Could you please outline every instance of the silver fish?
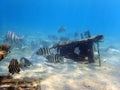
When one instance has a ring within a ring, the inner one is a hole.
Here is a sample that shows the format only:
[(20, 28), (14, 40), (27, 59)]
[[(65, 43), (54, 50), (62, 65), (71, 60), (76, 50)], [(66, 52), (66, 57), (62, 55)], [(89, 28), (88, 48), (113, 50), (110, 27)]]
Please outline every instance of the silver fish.
[(52, 53), (50, 49), (51, 48), (49, 48), (43, 47), (45, 48), (41, 48), (35, 53), (38, 55), (44, 56), (49, 55)]
[(32, 65), (32, 64), (27, 58), (23, 57), (20, 59), (20, 67), (22, 68), (27, 67)]
[(20, 66), (17, 60), (18, 59), (12, 59), (10, 62), (9, 67), (8, 65), (9, 73), (11, 73), (13, 75), (15, 73), (19, 73), (20, 71)]
[(63, 62), (63, 57), (59, 56), (61, 55), (56, 54), (53, 54), (46, 56), (47, 61), (48, 60), (47, 62), (55, 63), (59, 63)]
[(12, 43), (17, 43), (21, 41), (21, 39), (22, 41), (24, 37), (20, 37), (13, 32), (12, 31), (8, 31), (5, 38), (6, 41)]

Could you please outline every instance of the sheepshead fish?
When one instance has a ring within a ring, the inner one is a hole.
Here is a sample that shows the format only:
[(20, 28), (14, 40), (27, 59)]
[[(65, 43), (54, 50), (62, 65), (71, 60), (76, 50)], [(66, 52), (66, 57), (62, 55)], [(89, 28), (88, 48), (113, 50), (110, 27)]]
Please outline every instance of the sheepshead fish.
[(23, 57), (20, 59), (20, 67), (22, 68), (27, 67), (32, 65), (32, 64), (27, 58)]
[(12, 43), (17, 43), (23, 40), (24, 37), (20, 37), (13, 32), (12, 31), (8, 31), (5, 37), (5, 41)]
[(48, 61), (46, 62), (55, 63), (59, 63), (63, 62), (63, 57), (59, 56), (61, 55), (56, 54), (53, 54), (46, 56), (46, 58)]
[(38, 55), (43, 56), (50, 55), (52, 53), (50, 49), (51, 48), (44, 47), (42, 48), (41, 48), (35, 53)]
[(20, 66), (17, 60), (18, 59), (12, 59), (10, 62), (9, 67), (8, 65), (9, 73), (13, 75), (15, 73), (19, 73), (20, 71)]

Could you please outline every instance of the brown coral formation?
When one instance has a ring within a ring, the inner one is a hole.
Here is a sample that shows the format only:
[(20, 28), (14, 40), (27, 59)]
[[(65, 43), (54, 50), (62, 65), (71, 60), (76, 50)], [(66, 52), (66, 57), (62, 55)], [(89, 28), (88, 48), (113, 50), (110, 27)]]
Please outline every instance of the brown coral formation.
[(4, 44), (0, 45), (0, 61), (6, 57), (9, 51), (10, 47), (10, 45), (8, 44)]
[(8, 53), (5, 51), (0, 51), (0, 61), (6, 57)]

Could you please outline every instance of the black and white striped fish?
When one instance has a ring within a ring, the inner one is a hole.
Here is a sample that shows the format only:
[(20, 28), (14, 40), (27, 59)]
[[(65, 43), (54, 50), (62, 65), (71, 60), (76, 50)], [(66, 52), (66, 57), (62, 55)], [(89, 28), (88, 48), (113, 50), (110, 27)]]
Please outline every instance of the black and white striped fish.
[(18, 59), (12, 59), (10, 62), (9, 67), (8, 65), (9, 73), (13, 75), (15, 73), (19, 73), (20, 71), (20, 66), (17, 60)]
[(24, 37), (20, 37), (13, 32), (12, 31), (8, 31), (5, 37), (5, 41), (12, 43), (17, 43), (23, 40)]
[(58, 54), (52, 54), (45, 57), (47, 58), (45, 59), (49, 60), (46, 62), (55, 63), (62, 63), (64, 58)]
[(20, 67), (22, 68), (27, 67), (32, 65), (32, 64), (27, 58), (23, 57), (20, 59)]
[(36, 53), (37, 55), (44, 56), (50, 55), (52, 53), (50, 49), (51, 48), (43, 47), (45, 48), (40, 48)]

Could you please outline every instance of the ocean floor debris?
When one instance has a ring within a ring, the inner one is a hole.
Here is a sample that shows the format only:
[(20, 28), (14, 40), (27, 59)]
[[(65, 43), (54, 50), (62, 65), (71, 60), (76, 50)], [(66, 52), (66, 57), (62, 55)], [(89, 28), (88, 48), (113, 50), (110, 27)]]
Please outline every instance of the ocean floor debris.
[(30, 90), (41, 90), (40, 81), (36, 80), (32, 78), (27, 78), (19, 79), (15, 79), (10, 76), (0, 76), (0, 90), (27, 90), (25, 89)]

